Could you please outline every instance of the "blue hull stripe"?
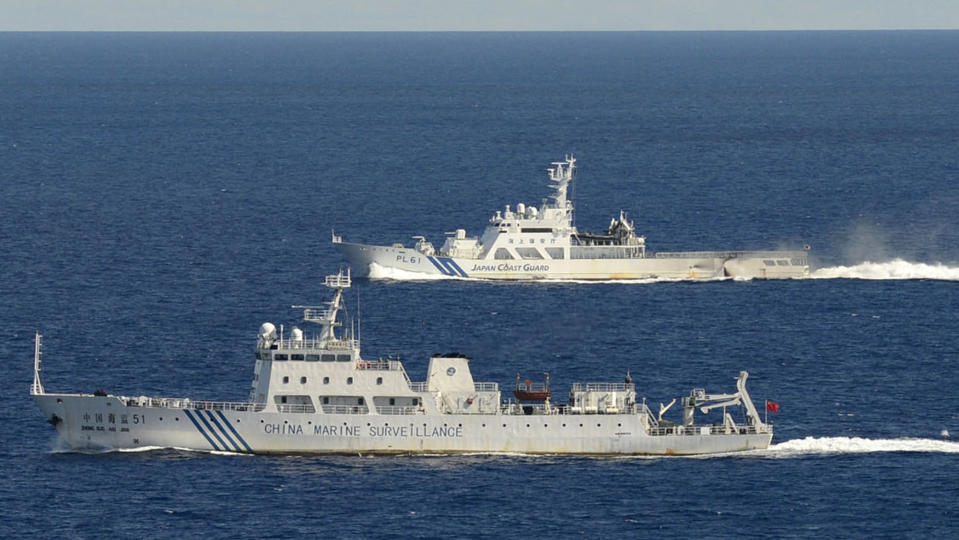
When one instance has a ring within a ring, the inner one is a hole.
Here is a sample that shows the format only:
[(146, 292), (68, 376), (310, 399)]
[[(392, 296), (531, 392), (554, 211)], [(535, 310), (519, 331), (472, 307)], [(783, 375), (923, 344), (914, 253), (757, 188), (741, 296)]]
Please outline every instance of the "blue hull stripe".
[(454, 276), (469, 277), (467, 273), (451, 258), (446, 257), (436, 258), (428, 255), (428, 259), (443, 275)]
[(228, 451), (230, 450), (220, 437), (201, 413), (197, 413), (197, 416), (207, 429), (212, 436), (218, 441), (223, 448), (224, 451)]
[(454, 270), (459, 272), (459, 274), (463, 277), (469, 277), (467, 273), (464, 271), (462, 269), (453, 259), (448, 259), (444, 262), (454, 269)]
[(248, 452), (253, 453), (253, 450), (239, 434), (233, 426), (225, 416), (223, 412), (218, 410), (217, 413), (223, 421), (223, 423), (230, 431), (241, 444), (245, 447)]
[(448, 270), (437, 261), (434, 257), (430, 256), (427, 256), (428, 260), (442, 273), (445, 275), (449, 275)]
[(206, 413), (210, 420), (224, 437), (236, 451), (242, 451), (239, 445), (232, 439), (227, 431), (221, 426), (219, 422), (214, 415), (212, 411), (207, 410)]
[(215, 450), (221, 450), (205, 431), (203, 429), (197, 420), (195, 419), (190, 411), (184, 408), (184, 412), (199, 432), (203, 435), (213, 448)]

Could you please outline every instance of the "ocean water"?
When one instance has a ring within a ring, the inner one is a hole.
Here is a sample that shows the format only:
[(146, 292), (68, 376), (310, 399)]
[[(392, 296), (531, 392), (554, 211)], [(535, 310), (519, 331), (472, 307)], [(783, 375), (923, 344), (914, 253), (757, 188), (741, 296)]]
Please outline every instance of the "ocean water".
[[(0, 355), (11, 369), (2, 384), (0, 467), (1, 537), (504, 537), (518, 534), (557, 537), (927, 537), (959, 534), (959, 414), (954, 403), (959, 391), (959, 123), (959, 32), (217, 34), (0, 33), (0, 248)], [(167, 449), (93, 454), (65, 451), (29, 398), (34, 330), (44, 332), (44, 382), (48, 391), (93, 391), (230, 400), (246, 399), (259, 323), (292, 324), (298, 314), (288, 306), (326, 300), (322, 278), (344, 264), (330, 244), (331, 230), (349, 240), (392, 243), (423, 233), (436, 243), (457, 226), (477, 234), (494, 210), (520, 202), (537, 203), (549, 193), (544, 168), (569, 152), (579, 159), (573, 194), (579, 228), (596, 230), (626, 209), (652, 250), (751, 249), (812, 245), (813, 275), (803, 280), (520, 284), (422, 280), (392, 274), (355, 283), (365, 356), (399, 355), (414, 379), (424, 379), (429, 354), (457, 350), (471, 355), (475, 377), (508, 386), (517, 373), (550, 372), (558, 395), (570, 381), (620, 379), (629, 368), (641, 394), (657, 404), (692, 389), (731, 390), (738, 370), (747, 369), (752, 398), (779, 402), (773, 446), (767, 451), (699, 458), (589, 458), (511, 455), (281, 457), (237, 456)]]

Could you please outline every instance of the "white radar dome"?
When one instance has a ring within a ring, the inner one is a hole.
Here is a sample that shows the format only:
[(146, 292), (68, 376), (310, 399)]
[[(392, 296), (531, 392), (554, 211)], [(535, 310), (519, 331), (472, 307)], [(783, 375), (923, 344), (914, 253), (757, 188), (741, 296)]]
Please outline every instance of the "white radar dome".
[(268, 339), (270, 340), (275, 339), (276, 335), (276, 328), (273, 324), (269, 322), (264, 322), (261, 326), (259, 330), (259, 336), (264, 339)]
[(294, 327), (291, 332), (291, 339), (294, 341), (302, 341), (303, 339), (303, 331), (297, 327)]

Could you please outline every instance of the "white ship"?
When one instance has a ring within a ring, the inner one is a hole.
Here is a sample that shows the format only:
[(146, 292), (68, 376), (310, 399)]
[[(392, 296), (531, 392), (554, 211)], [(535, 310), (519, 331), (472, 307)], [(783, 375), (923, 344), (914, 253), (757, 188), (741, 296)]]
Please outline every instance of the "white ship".
[[(635, 385), (627, 373), (626, 382), (578, 383), (571, 385), (568, 404), (553, 403), (548, 388), (517, 382), (516, 399), (503, 400), (497, 382), (474, 382), (468, 357), (455, 353), (432, 356), (425, 381), (412, 382), (399, 359), (368, 360), (361, 357), (359, 340), (346, 331), (339, 331), (344, 289), (351, 286), (350, 275), (341, 273), (327, 278), (324, 284), (335, 291), (333, 300), (322, 307), (301, 306), (304, 321), (320, 325), (312, 337), (294, 326), (287, 335), (268, 322), (259, 329), (250, 399), (242, 403), (182, 398), (114, 395), (101, 390), (91, 393), (48, 393), (41, 382), (42, 336), (36, 335), (32, 397), (64, 443), (72, 449), (128, 449), (156, 447), (258, 454), (297, 453), (312, 454), (481, 453), (690, 455), (768, 448), (773, 434), (772, 426), (762, 421), (746, 390), (747, 372), (740, 372), (734, 393), (712, 394), (698, 388), (682, 399), (682, 419), (675, 422), (662, 418), (676, 399), (654, 414), (643, 400), (636, 399)], [(694, 416), (711, 412), (715, 419), (699, 424)]]
[(729, 277), (750, 278), (796, 278), (809, 276), (808, 247), (804, 250), (661, 252), (647, 251), (645, 237), (636, 235), (634, 224), (622, 211), (603, 234), (579, 232), (573, 224), (573, 203), (566, 196), (573, 177), (575, 158), (569, 156), (562, 162), (554, 162), (548, 173), (555, 193), (538, 207), (521, 203), (513, 210), (509, 205), (494, 214), (481, 237), (469, 237), (463, 228), (450, 233), (439, 251), (422, 236), (414, 236), (415, 244), (411, 248), (399, 243), (388, 246), (370, 245), (346, 242), (334, 233), (331, 240), (360, 275), (374, 275), (376, 267), (388, 271), (472, 279), (531, 280), (708, 279)]

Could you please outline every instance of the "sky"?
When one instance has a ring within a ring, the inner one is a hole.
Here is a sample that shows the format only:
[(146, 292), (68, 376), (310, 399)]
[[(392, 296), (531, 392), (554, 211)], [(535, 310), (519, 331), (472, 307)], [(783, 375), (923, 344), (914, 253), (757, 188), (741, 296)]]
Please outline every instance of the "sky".
[(769, 30), (959, 29), (959, 0), (541, 0), (39, 0), (0, 0), (0, 31), (504, 31)]

